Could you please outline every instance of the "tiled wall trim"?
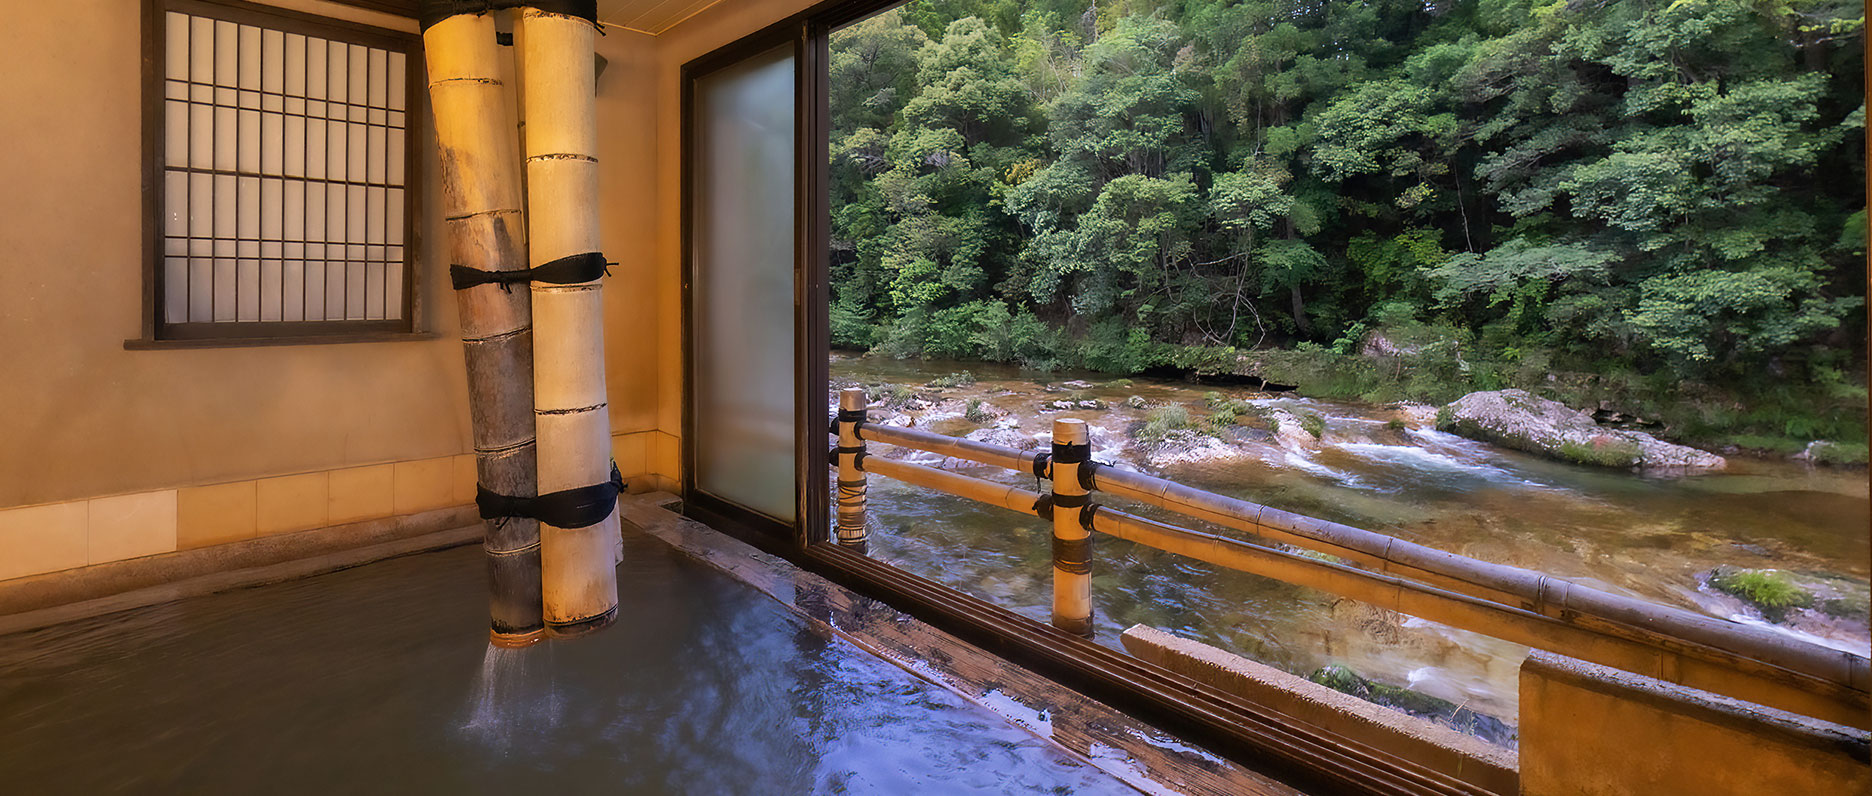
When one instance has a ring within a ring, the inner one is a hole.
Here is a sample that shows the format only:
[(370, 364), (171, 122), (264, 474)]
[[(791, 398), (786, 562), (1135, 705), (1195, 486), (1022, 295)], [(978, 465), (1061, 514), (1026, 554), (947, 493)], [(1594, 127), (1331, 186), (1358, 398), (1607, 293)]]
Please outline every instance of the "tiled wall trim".
[[(473, 503), (477, 486), (474, 456), (467, 454), (249, 480), (109, 496), (0, 510), (0, 581), (115, 561)], [(677, 437), (653, 429), (614, 435), (614, 456), (633, 493), (675, 487)]]
[[(67, 569), (258, 538), (474, 503), (475, 483), (474, 455), (464, 455), (341, 468), (316, 472), (135, 493), (0, 510), (0, 577), (1, 581)], [(676, 487), (676, 437), (659, 431), (635, 431), (612, 436), (612, 452), (633, 494)]]

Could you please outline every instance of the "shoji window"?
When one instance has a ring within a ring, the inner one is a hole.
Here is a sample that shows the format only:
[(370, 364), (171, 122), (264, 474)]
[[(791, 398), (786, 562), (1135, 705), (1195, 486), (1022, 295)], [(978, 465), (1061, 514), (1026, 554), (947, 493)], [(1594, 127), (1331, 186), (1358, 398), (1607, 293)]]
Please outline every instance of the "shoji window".
[(411, 327), (411, 147), (414, 37), (361, 30), (251, 5), (172, 1), (163, 5), (157, 51), (161, 124), (152, 146), (158, 181), (154, 308), (157, 338), (275, 337), (408, 331)]

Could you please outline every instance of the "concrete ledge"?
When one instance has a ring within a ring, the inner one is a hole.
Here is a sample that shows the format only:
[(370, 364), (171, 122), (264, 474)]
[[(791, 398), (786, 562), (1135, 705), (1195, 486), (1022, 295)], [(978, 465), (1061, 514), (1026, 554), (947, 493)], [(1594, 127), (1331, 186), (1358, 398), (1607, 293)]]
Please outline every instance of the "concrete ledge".
[(1533, 651), (1522, 665), (1520, 680), (1522, 793), (1533, 796), (1585, 793), (1711, 796), (1718, 794), (1839, 794), (1872, 792), (1872, 748), (1866, 731), (1773, 709), (1542, 651)]
[(1120, 636), (1125, 649), (1134, 656), (1277, 711), (1282, 714), (1495, 793), (1512, 794), (1519, 789), (1516, 754), (1455, 730), (1378, 705), (1228, 652), (1148, 626), (1134, 625)]
[(484, 528), (473, 505), (453, 507), (106, 563), (0, 582), (0, 635), (219, 591), (312, 575), (391, 557), (468, 543), (480, 539)]

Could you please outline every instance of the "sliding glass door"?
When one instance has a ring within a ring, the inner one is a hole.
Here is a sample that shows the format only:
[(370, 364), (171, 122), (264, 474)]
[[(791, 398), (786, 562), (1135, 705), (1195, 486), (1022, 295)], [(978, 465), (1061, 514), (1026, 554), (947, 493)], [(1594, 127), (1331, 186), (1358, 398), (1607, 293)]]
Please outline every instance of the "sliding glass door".
[(824, 313), (823, 301), (812, 287), (810, 202), (805, 202), (801, 161), (801, 36), (781, 32), (720, 53), (685, 69), (687, 304), (686, 499), (704, 513), (733, 524), (794, 538), (825, 501), (809, 499), (823, 490), (824, 478), (811, 434), (824, 434), (823, 387), (823, 345), (809, 345)]

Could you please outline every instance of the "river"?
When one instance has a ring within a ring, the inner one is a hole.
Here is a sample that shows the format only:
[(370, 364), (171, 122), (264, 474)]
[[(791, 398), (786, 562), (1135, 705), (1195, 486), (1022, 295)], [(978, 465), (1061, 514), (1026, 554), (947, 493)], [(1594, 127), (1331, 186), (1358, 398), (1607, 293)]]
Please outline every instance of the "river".
[[(1864, 471), (1817, 468), (1790, 462), (1736, 458), (1720, 473), (1669, 477), (1559, 463), (1442, 433), (1421, 412), (1190, 383), (1063, 372), (1033, 372), (996, 364), (896, 360), (833, 354), (833, 384), (910, 385), (918, 400), (904, 413), (916, 427), (958, 436), (997, 425), (1025, 435), (1046, 433), (1054, 417), (1081, 417), (1095, 430), (1095, 456), (1203, 489), (1386, 534), (1479, 559), (1536, 570), (1595, 587), (1729, 619), (1760, 624), (1737, 601), (1702, 584), (1707, 572), (1720, 565), (1824, 573), (1864, 590), (1872, 548), (1866, 531), (1872, 510)], [(1517, 673), (1524, 647), (1273, 580), (1235, 572), (1102, 536), (1096, 540), (1093, 583), (1097, 641), (1117, 648), (1122, 630), (1142, 622), (1305, 676), (1326, 665), (1345, 665), (1367, 678), (1437, 697), (1514, 725)], [(1050, 536), (1040, 520), (876, 477), (870, 478), (870, 555), (1044, 621), (1050, 609)], [(1237, 437), (1233, 456), (1154, 466), (1128, 441), (1151, 407), (1180, 404), (1199, 420), (1209, 415), (1209, 394), (1321, 417), (1325, 426), (1314, 445), (1283, 445), (1271, 438)], [(1864, 655), (1871, 646), (1862, 624), (1773, 630)], [(952, 461), (943, 466), (1034, 489), (1034, 478)], [(1008, 415), (978, 424), (955, 414), (976, 399)], [(1105, 408), (1048, 411), (1044, 402), (1097, 399)], [(971, 373), (974, 383), (944, 388), (927, 386), (940, 376)], [(909, 460), (935, 464), (935, 457), (913, 453)], [(1512, 745), (1512, 731), (1489, 739)]]

